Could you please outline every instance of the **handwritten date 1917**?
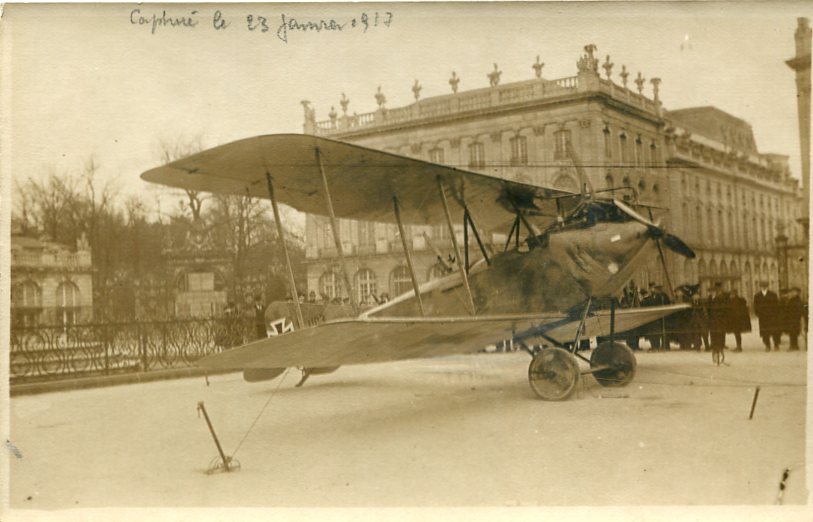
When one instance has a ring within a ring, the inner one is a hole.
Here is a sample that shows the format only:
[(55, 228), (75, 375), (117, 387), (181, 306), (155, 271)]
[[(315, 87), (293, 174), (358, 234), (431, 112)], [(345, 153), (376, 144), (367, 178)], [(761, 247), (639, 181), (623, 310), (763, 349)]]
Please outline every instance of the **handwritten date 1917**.
[[(301, 21), (283, 14), (280, 15), (280, 23), (276, 25), (276, 36), (283, 42), (288, 43), (289, 33), (300, 32), (317, 32), (328, 31), (339, 32), (351, 29), (359, 29), (366, 33), (369, 28), (381, 26), (390, 27), (393, 17), (392, 12), (376, 12), (369, 14), (363, 11), (360, 16), (339, 22), (335, 19), (325, 19)], [(250, 14), (246, 16), (247, 27), (249, 31), (268, 32), (272, 27), (270, 20), (266, 17)]]

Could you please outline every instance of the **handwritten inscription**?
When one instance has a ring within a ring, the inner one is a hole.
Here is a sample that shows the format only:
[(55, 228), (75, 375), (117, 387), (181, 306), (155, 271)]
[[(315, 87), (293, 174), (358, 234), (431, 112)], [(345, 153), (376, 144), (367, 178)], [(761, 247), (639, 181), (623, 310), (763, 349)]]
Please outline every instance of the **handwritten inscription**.
[(130, 23), (133, 25), (147, 25), (151, 27), (151, 33), (154, 35), (158, 27), (182, 27), (193, 28), (198, 25), (198, 21), (195, 19), (199, 12), (195, 10), (191, 11), (188, 15), (176, 16), (168, 15), (164, 9), (159, 17), (158, 13), (143, 14), (140, 8), (130, 11)]
[(270, 17), (263, 14), (250, 13), (244, 16), (244, 23), (234, 23), (221, 10), (216, 10), (210, 15), (194, 10), (184, 13), (168, 13), (166, 9), (159, 12), (149, 12), (141, 8), (135, 8), (129, 12), (129, 23), (134, 26), (144, 26), (150, 29), (151, 34), (155, 34), (160, 30), (173, 29), (178, 30), (208, 27), (215, 31), (225, 31), (232, 27), (241, 27), (250, 32), (263, 33), (270, 33), (286, 44), (295, 34), (331, 32), (335, 33), (356, 31), (363, 33), (379, 28), (390, 28), (394, 17), (393, 12), (363, 12), (358, 15), (339, 19), (314, 17), (294, 18), (284, 13)]

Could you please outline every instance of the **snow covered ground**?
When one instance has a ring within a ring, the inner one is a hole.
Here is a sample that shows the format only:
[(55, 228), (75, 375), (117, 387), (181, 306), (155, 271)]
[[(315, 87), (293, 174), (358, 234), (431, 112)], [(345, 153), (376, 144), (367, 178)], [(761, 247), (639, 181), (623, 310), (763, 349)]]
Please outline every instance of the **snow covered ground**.
[[(806, 352), (765, 353), (755, 335), (749, 335), (743, 353), (727, 353), (727, 365), (714, 367), (710, 354), (696, 352), (638, 353), (638, 375), (627, 388), (602, 388), (590, 377), (585, 377), (577, 395), (569, 401), (553, 403), (536, 399), (527, 382), (527, 353), (485, 354), (341, 368), (333, 374), (313, 377), (301, 388), (294, 388), (300, 373), (293, 369), (283, 380), (245, 384), (238, 373), (213, 377), (207, 387), (203, 377), (18, 397), (11, 399), (11, 435), (23, 458), (11, 458), (10, 506), (27, 510), (110, 507), (360, 507), (712, 505), (771, 505), (776, 502), (783, 471), (789, 468), (784, 504), (807, 503), (805, 468)], [(227, 455), (247, 436), (234, 457), (243, 465), (239, 473), (203, 474), (217, 452), (203, 418), (195, 411), (198, 400), (204, 403)], [(756, 384), (762, 386), (753, 420), (748, 419)]]

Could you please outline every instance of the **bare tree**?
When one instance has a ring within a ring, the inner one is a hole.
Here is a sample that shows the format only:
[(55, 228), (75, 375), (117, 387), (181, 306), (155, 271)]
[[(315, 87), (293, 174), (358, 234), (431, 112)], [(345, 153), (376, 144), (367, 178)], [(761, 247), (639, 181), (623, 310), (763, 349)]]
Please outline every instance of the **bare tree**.
[[(173, 141), (166, 139), (160, 140), (158, 144), (158, 154), (160, 160), (164, 165), (201, 151), (205, 148), (202, 136), (199, 135), (193, 138), (178, 138)], [(184, 191), (186, 199), (181, 201), (179, 207), (182, 213), (185, 214), (187, 207), (191, 214), (192, 222), (197, 223), (201, 222), (203, 204), (209, 197), (197, 191), (187, 189)]]

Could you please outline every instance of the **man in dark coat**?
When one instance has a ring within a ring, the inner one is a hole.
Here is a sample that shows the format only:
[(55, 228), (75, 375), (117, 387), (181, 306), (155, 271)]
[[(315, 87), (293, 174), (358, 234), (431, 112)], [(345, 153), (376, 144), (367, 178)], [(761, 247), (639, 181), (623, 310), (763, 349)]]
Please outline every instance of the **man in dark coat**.
[(742, 297), (738, 295), (737, 289), (732, 289), (728, 297), (727, 323), (728, 325), (727, 332), (733, 333), (736, 341), (736, 348), (732, 351), (737, 352), (742, 352), (742, 339), (741, 334), (744, 332), (751, 332), (751, 327), (750, 316), (746, 300)]
[(708, 302), (708, 311), (710, 338), (710, 342), (712, 350), (723, 350), (725, 347), (725, 335), (728, 328), (727, 320), (728, 318), (728, 298), (722, 288), (722, 283), (716, 282), (712, 287)]
[(777, 294), (769, 290), (767, 281), (760, 282), (760, 291), (755, 294), (753, 301), (754, 311), (759, 320), (759, 326), (760, 334), (766, 351), (771, 351), (771, 339), (773, 339), (775, 352), (779, 350), (779, 345), (781, 338), (781, 330), (779, 312), (779, 300)]
[(699, 351), (705, 346), (705, 350), (709, 351), (708, 328), (708, 312), (706, 303), (700, 297), (700, 293), (696, 293), (691, 296), (692, 307), (690, 311), (689, 327), (690, 339), (692, 349)]
[[(656, 351), (662, 349), (669, 350), (669, 341), (666, 332), (666, 326), (665, 319), (660, 319), (650, 325), (646, 336), (651, 345), (651, 350)], [(662, 286), (654, 283), (650, 284), (650, 293), (641, 302), (641, 306), (647, 307), (650, 306), (660, 306), (670, 304), (670, 299), (663, 291)]]
[(255, 318), (254, 322), (256, 331), (256, 335), (258, 339), (264, 339), (268, 337), (267, 327), (265, 315), (266, 307), (262, 300), (262, 298), (259, 294), (255, 296), (254, 311)]
[(804, 305), (800, 297), (800, 289), (796, 287), (790, 289), (788, 299), (785, 305), (786, 328), (790, 338), (790, 350), (795, 351), (799, 349), (798, 344), (798, 339), (801, 329), (801, 322), (804, 311)]

